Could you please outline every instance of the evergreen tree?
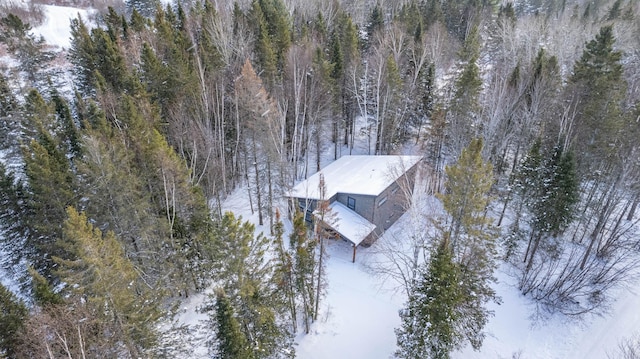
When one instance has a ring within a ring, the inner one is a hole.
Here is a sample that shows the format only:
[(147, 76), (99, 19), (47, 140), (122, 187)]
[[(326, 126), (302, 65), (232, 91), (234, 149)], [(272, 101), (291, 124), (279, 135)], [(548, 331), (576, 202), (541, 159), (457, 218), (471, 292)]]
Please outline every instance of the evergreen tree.
[(213, 228), (213, 242), (208, 244), (207, 252), (210, 256), (212, 264), (216, 265), (213, 279), (219, 282), (221, 287), (228, 296), (242, 330), (245, 337), (249, 338), (253, 357), (258, 358), (291, 357), (295, 355), (292, 345), (291, 335), (280, 319), (279, 312), (284, 306), (272, 297), (273, 289), (273, 265), (265, 259), (265, 254), (268, 248), (268, 240), (261, 234), (254, 236), (254, 226), (248, 222), (243, 222), (241, 218), (236, 219), (232, 213), (227, 212)]
[(493, 184), (493, 168), (491, 164), (483, 160), (482, 154), (483, 141), (475, 138), (462, 152), (456, 164), (446, 167), (445, 171), (447, 176), (447, 190), (445, 194), (439, 195), (445, 210), (449, 216), (447, 233), (450, 233), (450, 239), (455, 257), (459, 262), (464, 256), (470, 255), (469, 250), (475, 241), (491, 242), (493, 238), (490, 229), (490, 220), (485, 217), (484, 212), (489, 203), (490, 198), (488, 194)]
[(287, 52), (291, 44), (291, 26), (287, 10), (282, 0), (258, 0), (265, 20), (267, 33), (274, 47), (274, 51), (276, 60), (277, 68), (280, 72), (283, 70)]
[(216, 336), (217, 343), (215, 357), (223, 359), (250, 359), (254, 358), (252, 352), (249, 348), (249, 343), (240, 328), (240, 325), (229, 300), (222, 290), (218, 290), (216, 294), (215, 314)]
[(92, 225), (83, 213), (78, 213), (72, 206), (67, 209), (68, 217), (64, 223), (64, 234), (58, 245), (65, 248), (71, 255), (66, 258), (55, 257), (54, 259), (58, 265), (57, 273), (67, 285), (65, 291), (68, 295), (84, 298), (89, 309), (96, 316), (107, 322), (113, 323), (119, 333), (103, 333), (113, 336), (112, 343), (122, 340), (132, 358), (141, 356), (146, 350), (152, 348), (157, 338), (155, 323), (161, 314), (156, 297), (161, 295), (162, 290), (156, 287), (151, 294), (147, 285), (139, 277), (135, 268), (125, 255), (121, 245), (112, 231), (104, 234)]
[(448, 135), (451, 146), (454, 153), (460, 150), (467, 145), (472, 138), (479, 135), (481, 131), (479, 120), (479, 97), (482, 86), (482, 80), (480, 76), (480, 70), (477, 64), (479, 56), (479, 38), (477, 26), (473, 28), (466, 39), (459, 53), (461, 71), (455, 81), (454, 94), (449, 106), (449, 112), (450, 122), (448, 130)]
[(292, 333), (297, 331), (297, 312), (294, 270), (295, 270), (292, 256), (285, 246), (283, 241), (284, 229), (283, 224), (280, 218), (280, 213), (276, 209), (276, 221), (274, 225), (273, 236), (273, 242), (276, 254), (274, 262), (274, 276), (273, 280), (275, 285), (275, 291), (273, 295), (276, 300), (281, 303), (284, 311), (288, 311), (288, 315), (291, 322)]
[(52, 88), (51, 93), (51, 101), (55, 110), (56, 120), (61, 128), (59, 136), (64, 145), (66, 152), (70, 154), (73, 159), (81, 156), (80, 141), (78, 130), (74, 122), (68, 103), (59, 93), (55, 88)]
[(87, 26), (81, 18), (71, 19), (71, 45), (68, 54), (69, 60), (74, 66), (74, 75), (76, 79), (75, 83), (80, 93), (84, 96), (88, 96), (95, 93), (95, 72), (97, 69), (97, 50)]
[(452, 350), (460, 348), (465, 338), (460, 325), (462, 313), (461, 308), (466, 300), (464, 291), (461, 285), (462, 277), (459, 266), (454, 262), (450, 246), (447, 240), (443, 240), (432, 254), (427, 268), (423, 268), (417, 282), (412, 288), (406, 308), (402, 309), (400, 313), (402, 324), (396, 331), (397, 340), (399, 349), (395, 355), (400, 358), (423, 358), (448, 359)]
[(366, 25), (366, 33), (367, 35), (365, 43), (364, 41), (365, 51), (370, 47), (374, 40), (374, 36), (384, 28), (385, 23), (384, 19), (384, 15), (379, 3), (376, 3), (369, 15)]
[(28, 316), (28, 310), (24, 303), (20, 300), (7, 288), (0, 283), (0, 329), (0, 354), (4, 358), (11, 358), (15, 357), (19, 333), (23, 326)]
[(272, 89), (275, 83), (277, 76), (277, 57), (273, 43), (269, 33), (268, 26), (261, 5), (261, 1), (255, 0), (252, 3), (251, 17), (254, 22), (255, 30), (255, 51), (257, 58), (258, 67), (261, 71), (264, 82), (268, 89)]
[(24, 23), (19, 17), (13, 14), (8, 14), (7, 16), (0, 19), (0, 42), (6, 45), (9, 52), (14, 54), (19, 62), (19, 69), (27, 79), (31, 86), (40, 88), (44, 83), (47, 76), (47, 65), (52, 61), (55, 56), (52, 52), (45, 50), (46, 43), (43, 37), (37, 38), (31, 31), (31, 27), (28, 23)]
[(314, 290), (315, 286), (315, 277), (316, 263), (315, 254), (317, 242), (308, 236), (308, 232), (303, 213), (299, 211), (294, 215), (293, 230), (290, 236), (290, 246), (294, 253), (294, 272), (295, 289), (298, 297), (302, 302), (302, 318), (304, 325), (305, 333), (309, 333), (311, 323), (313, 319), (313, 310), (316, 298)]
[(160, 1), (156, 0), (126, 0), (125, 3), (127, 10), (128, 14), (132, 14), (135, 12), (147, 18), (152, 18), (156, 12), (156, 9), (161, 5)]
[(124, 90), (128, 84), (128, 76), (129, 72), (126, 66), (125, 58), (120, 47), (118, 45), (117, 40), (112, 39), (109, 33), (99, 28), (93, 28), (91, 36), (95, 49), (95, 61), (96, 69), (103, 78), (108, 89), (115, 91), (117, 93)]
[(430, 63), (428, 66), (424, 66), (419, 70), (417, 88), (418, 101), (416, 103), (413, 125), (417, 127), (418, 129), (416, 137), (416, 143), (419, 141), (423, 124), (426, 119), (431, 119), (434, 108), (435, 96), (434, 92), (435, 78), (435, 67), (434, 63)]
[(496, 254), (495, 245), (496, 232), (485, 214), (489, 201), (489, 192), (493, 183), (493, 167), (481, 157), (483, 143), (481, 139), (473, 139), (467, 148), (463, 150), (456, 164), (446, 167), (447, 183), (447, 192), (439, 196), (447, 213), (446, 227), (441, 227), (443, 235), (450, 243), (454, 261), (460, 268), (460, 282), (464, 295), (464, 300), (458, 309), (461, 313), (458, 330), (470, 343), (474, 349), (480, 348), (484, 337), (483, 329), (492, 313), (484, 306), (490, 301), (499, 301), (490, 285), (495, 281), (493, 274)]
[[(208, 217), (206, 203), (201, 191), (193, 186), (188, 167), (167, 142), (166, 138), (159, 132), (160, 118), (157, 108), (150, 104), (143, 89), (137, 97), (122, 96), (117, 118), (122, 121), (121, 126), (126, 129), (123, 134), (128, 151), (131, 151), (131, 166), (135, 169), (134, 176), (140, 176), (139, 182), (131, 188), (144, 188), (144, 196), (148, 199), (151, 213), (158, 217), (147, 223), (154, 223), (156, 234), (151, 246), (153, 251), (162, 254), (162, 262), (157, 257), (153, 259), (157, 277), (170, 280), (172, 290), (187, 291), (197, 283), (196, 265), (199, 254), (199, 241), (203, 238), (206, 227), (201, 226)], [(118, 151), (114, 154), (129, 156)]]
[(0, 74), (0, 149), (5, 151), (16, 152), (19, 144), (19, 141), (15, 135), (19, 130), (19, 124), (18, 120), (19, 110), (19, 106), (16, 98), (8, 82), (8, 79), (2, 74)]
[(518, 180), (519, 192), (531, 216), (529, 225), (531, 232), (530, 239), (525, 254), (526, 272), (532, 267), (534, 259), (542, 242), (546, 241), (551, 237), (556, 237), (562, 233), (574, 218), (576, 205), (579, 199), (579, 184), (576, 172), (573, 156), (571, 152), (563, 153), (561, 145), (555, 146), (548, 158), (543, 161), (540, 154), (540, 143), (536, 142), (519, 170), (521, 179)]
[(61, 234), (63, 221), (66, 217), (65, 210), (67, 206), (74, 205), (76, 201), (75, 184), (74, 178), (66, 152), (62, 149), (59, 139), (51, 134), (47, 128), (56, 128), (51, 108), (35, 90), (28, 95), (26, 106), (27, 124), (34, 127), (36, 131), (27, 146), (23, 147), (23, 155), (25, 163), (25, 172), (28, 184), (26, 195), (25, 211), (30, 214), (26, 218), (26, 224), (29, 229), (26, 244), (36, 250), (30, 259), (36, 269), (48, 277), (52, 266), (51, 259), (52, 255), (64, 256), (54, 244)]
[(129, 25), (131, 29), (135, 32), (139, 33), (147, 27), (149, 22), (141, 13), (134, 9), (131, 12), (130, 22)]
[(4, 270), (19, 272), (17, 268), (24, 259), (35, 256), (35, 249), (26, 245), (27, 239), (29, 232), (28, 220), (30, 213), (29, 207), (26, 204), (28, 195), (21, 181), (19, 181), (13, 173), (7, 172), (3, 164), (0, 162), (0, 223), (1, 243), (8, 256), (8, 260), (3, 264)]
[(330, 52), (331, 78), (335, 86), (336, 103), (340, 104), (340, 110), (344, 124), (344, 144), (353, 147), (354, 125), (354, 121), (356, 113), (356, 101), (354, 93), (351, 88), (353, 85), (349, 79), (350, 73), (354, 71), (358, 63), (359, 52), (357, 31), (350, 16), (342, 11), (338, 16), (336, 25), (331, 33)]
[(171, 72), (167, 64), (163, 64), (161, 60), (157, 57), (149, 44), (145, 43), (142, 48), (141, 60), (142, 76), (142, 82), (147, 85), (147, 91), (151, 94), (153, 99), (158, 102), (165, 101), (174, 102), (175, 91), (179, 91), (179, 87), (175, 80), (177, 79), (171, 75)]
[(424, 20), (424, 23), (427, 29), (432, 25), (439, 21), (443, 21), (444, 17), (441, 1), (437, 0), (426, 0), (420, 2), (421, 14)]
[(54, 306), (64, 304), (64, 300), (59, 293), (55, 292), (48, 280), (33, 268), (29, 266), (28, 271), (31, 278), (31, 294), (36, 304), (41, 307)]
[(616, 0), (611, 6), (609, 10), (608, 9), (607, 20), (610, 20), (608, 21), (614, 20), (621, 16), (621, 12), (622, 0)]
[(508, 258), (513, 254), (522, 238), (522, 232), (520, 226), (524, 208), (530, 205), (535, 196), (535, 192), (542, 177), (542, 170), (543, 156), (541, 152), (542, 142), (540, 138), (537, 138), (529, 150), (524, 159), (513, 172), (510, 179), (512, 183), (508, 197), (505, 201), (503, 212), (506, 211), (507, 201), (510, 200), (512, 195), (515, 199), (515, 209), (514, 207), (515, 216), (506, 239), (506, 246), (507, 252), (504, 258)]
[(614, 155), (621, 146), (622, 131), (630, 125), (625, 124), (621, 109), (621, 103), (624, 98), (626, 89), (626, 83), (623, 78), (623, 70), (621, 62), (622, 53), (613, 49), (615, 41), (612, 25), (601, 28), (595, 39), (588, 42), (581, 57), (574, 66), (572, 75), (570, 79), (570, 95), (577, 101), (574, 105), (577, 111), (575, 129), (574, 148), (575, 152), (580, 154), (579, 162), (587, 175), (596, 170), (598, 165), (608, 162), (612, 163), (616, 160)]

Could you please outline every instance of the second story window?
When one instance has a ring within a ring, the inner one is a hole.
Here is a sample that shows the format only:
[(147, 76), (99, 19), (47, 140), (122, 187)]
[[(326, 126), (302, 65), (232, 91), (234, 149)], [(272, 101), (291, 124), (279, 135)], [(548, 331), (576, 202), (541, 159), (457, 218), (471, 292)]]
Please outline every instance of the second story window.
[(356, 203), (355, 198), (349, 197), (347, 199), (347, 207), (352, 210), (355, 210), (355, 207)]

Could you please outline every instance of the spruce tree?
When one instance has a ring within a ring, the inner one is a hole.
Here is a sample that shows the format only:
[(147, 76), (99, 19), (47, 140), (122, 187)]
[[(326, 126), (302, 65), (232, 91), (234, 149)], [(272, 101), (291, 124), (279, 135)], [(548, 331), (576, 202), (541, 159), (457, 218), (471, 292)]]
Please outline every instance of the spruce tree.
[(466, 38), (461, 50), (458, 54), (460, 61), (459, 65), (461, 70), (455, 81), (452, 98), (449, 105), (449, 112), (450, 122), (447, 130), (448, 138), (451, 148), (455, 153), (459, 151), (467, 145), (473, 137), (477, 136), (481, 133), (480, 122), (478, 121), (480, 109), (479, 104), (479, 97), (482, 86), (482, 79), (478, 65), (480, 41), (477, 26), (474, 26)]
[(63, 149), (73, 158), (81, 157), (80, 140), (80, 136), (72, 115), (71, 110), (67, 102), (54, 87), (51, 91), (51, 101), (55, 111), (56, 119), (60, 127), (59, 135), (63, 145)]
[(417, 281), (411, 290), (406, 308), (400, 311), (402, 325), (396, 332), (398, 346), (397, 357), (411, 359), (425, 358), (448, 359), (452, 350), (461, 347), (465, 338), (461, 323), (463, 312), (461, 308), (466, 304), (465, 292), (462, 286), (462, 276), (459, 265), (454, 262), (450, 244), (447, 240), (443, 240), (432, 253), (428, 265), (422, 269)]
[(287, 52), (291, 44), (291, 26), (287, 10), (282, 0), (258, 0), (264, 17), (267, 33), (274, 48), (276, 66), (279, 72), (283, 70)]
[(292, 346), (291, 335), (279, 314), (283, 307), (277, 298), (272, 297), (273, 289), (273, 265), (265, 259), (265, 254), (268, 249), (268, 239), (261, 234), (254, 236), (254, 225), (235, 217), (231, 212), (227, 212), (218, 223), (214, 225), (212, 242), (207, 244), (206, 249), (212, 264), (215, 264), (213, 277), (228, 296), (231, 304), (236, 314), (242, 331), (246, 338), (251, 338), (251, 355), (257, 358), (284, 357), (292, 357), (295, 353)]
[(214, 346), (216, 358), (227, 359), (250, 359), (254, 358), (247, 339), (241, 330), (240, 325), (233, 308), (230, 303), (229, 298), (225, 295), (223, 290), (216, 291), (215, 316), (215, 323), (217, 344)]
[(274, 85), (278, 74), (277, 67), (277, 56), (275, 52), (275, 47), (270, 36), (267, 21), (260, 2), (261, 1), (255, 0), (252, 3), (251, 18), (254, 23), (256, 40), (255, 43), (255, 53), (257, 57), (257, 63), (261, 73), (265, 85), (268, 89), (272, 89)]
[(580, 155), (578, 160), (587, 176), (597, 170), (599, 165), (604, 164), (608, 165), (616, 163), (615, 153), (621, 147), (622, 131), (631, 126), (625, 123), (621, 108), (626, 89), (626, 83), (623, 77), (623, 70), (621, 62), (622, 53), (614, 49), (615, 39), (612, 26), (606, 26), (601, 28), (595, 39), (588, 42), (582, 56), (575, 64), (570, 78), (569, 89), (576, 109), (575, 138), (571, 141), (575, 144), (574, 151)]
[(64, 256), (54, 244), (56, 239), (60, 237), (65, 216), (65, 208), (70, 205), (75, 205), (77, 198), (74, 176), (67, 156), (67, 152), (63, 147), (60, 139), (52, 134), (58, 126), (53, 115), (53, 108), (43, 100), (37, 91), (32, 91), (28, 96), (25, 106), (26, 116), (26, 126), (33, 126), (34, 132), (25, 134), (31, 138), (23, 148), (23, 154), (27, 182), (24, 209), (30, 215), (26, 217), (27, 233), (26, 244), (35, 250), (31, 262), (38, 271), (49, 277), (52, 264), (51, 259), (52, 255)]
[(430, 62), (428, 66), (424, 66), (419, 70), (417, 87), (416, 91), (418, 96), (418, 100), (415, 105), (415, 112), (413, 115), (413, 125), (417, 127), (416, 144), (420, 139), (421, 131), (425, 120), (430, 120), (434, 110), (435, 96), (434, 92), (435, 78), (435, 64)]
[(313, 238), (309, 238), (303, 212), (297, 211), (294, 217), (293, 226), (293, 230), (289, 237), (290, 241), (290, 246), (294, 254), (294, 273), (295, 289), (298, 297), (302, 303), (301, 318), (304, 324), (305, 333), (309, 333), (310, 329), (310, 325), (313, 320), (313, 309), (315, 306), (315, 281), (316, 259), (315, 254), (317, 242)]
[(8, 260), (3, 265), (5, 270), (11, 271), (15, 271), (16, 267), (25, 259), (35, 256), (35, 249), (26, 245), (28, 236), (31, 231), (29, 227), (29, 216), (31, 213), (30, 209), (27, 205), (28, 194), (24, 187), (22, 181), (18, 180), (14, 174), (6, 170), (4, 165), (0, 162), (0, 228), (2, 248), (6, 251)]
[(160, 1), (156, 0), (126, 0), (125, 3), (127, 9), (127, 13), (131, 14), (135, 12), (147, 18), (152, 18), (155, 13), (157, 8), (161, 5)]
[(43, 37), (37, 38), (32, 32), (31, 26), (27, 23), (25, 23), (17, 16), (10, 13), (6, 17), (0, 18), (0, 42), (7, 46), (9, 52), (13, 54), (19, 62), (18, 68), (29, 82), (30, 87), (42, 88), (49, 74), (46, 69), (48, 65), (55, 57), (54, 53), (46, 50), (46, 43)]
[(490, 163), (483, 160), (482, 155), (483, 141), (479, 139), (473, 139), (467, 148), (463, 149), (458, 161), (453, 165), (447, 166), (445, 170), (447, 177), (446, 185), (447, 189), (446, 193), (439, 195), (445, 210), (449, 214), (446, 232), (450, 234), (450, 239), (456, 260), (462, 260), (465, 255), (469, 255), (469, 249), (475, 242), (480, 241), (490, 244), (493, 239), (490, 229), (490, 221), (484, 214), (485, 210), (489, 203), (489, 192), (493, 183), (493, 167)]
[(17, 344), (19, 333), (23, 326), (29, 314), (26, 305), (19, 299), (7, 288), (0, 283), (0, 328), (3, 328), (0, 331), (0, 356), (4, 358), (12, 358), (16, 355)]
[(519, 193), (530, 214), (529, 226), (531, 233), (524, 260), (527, 264), (526, 271), (530, 270), (541, 243), (551, 238), (560, 235), (573, 220), (575, 213), (575, 206), (579, 199), (579, 185), (574, 158), (571, 152), (563, 153), (561, 145), (556, 145), (544, 161), (541, 160), (539, 142), (536, 142), (519, 170), (522, 177), (519, 181)]
[(89, 30), (82, 18), (71, 19), (71, 45), (68, 54), (69, 60), (74, 66), (75, 85), (77, 86), (79, 92), (84, 96), (89, 96), (95, 94), (95, 72), (97, 68), (97, 58), (96, 47), (94, 43)]
[(284, 227), (278, 210), (276, 210), (276, 221), (274, 225), (273, 236), (273, 241), (276, 255), (274, 259), (274, 276), (273, 280), (275, 285), (275, 291), (273, 295), (274, 299), (279, 302), (283, 310), (288, 312), (288, 318), (291, 322), (291, 330), (295, 333), (297, 329), (297, 310), (296, 299), (294, 259), (289, 250), (285, 246), (283, 238), (284, 232)]
[(108, 32), (98, 28), (92, 30), (92, 38), (95, 49), (95, 61), (96, 69), (103, 78), (106, 84), (108, 89), (118, 92), (125, 90), (128, 84), (128, 80), (129, 72), (127, 68), (124, 55), (116, 40), (112, 39)]
[(367, 35), (365, 43), (364, 41), (365, 50), (368, 50), (371, 45), (374, 41), (374, 37), (381, 31), (383, 30), (385, 24), (384, 19), (383, 11), (381, 8), (379, 3), (376, 3), (368, 17), (366, 25), (366, 33)]
[(157, 336), (155, 323), (162, 314), (157, 301), (162, 294), (162, 288), (155, 288), (152, 293), (147, 284), (143, 282), (134, 266), (125, 255), (121, 245), (112, 232), (103, 233), (92, 225), (84, 213), (78, 213), (72, 206), (67, 209), (68, 218), (64, 223), (64, 234), (58, 245), (65, 248), (70, 255), (68, 258), (53, 257), (58, 266), (56, 270), (58, 275), (67, 286), (64, 290), (66, 295), (85, 299), (87, 306), (92, 313), (106, 322), (112, 323), (119, 333), (104, 333), (104, 335), (114, 335), (113, 342), (122, 340), (129, 354), (134, 357), (140, 356), (156, 344)]
[(15, 136), (19, 129), (19, 123), (17, 120), (19, 112), (19, 107), (18, 102), (8, 82), (8, 79), (2, 74), (0, 74), (0, 150), (10, 151), (14, 153), (17, 152), (19, 141)]
[(32, 267), (28, 267), (28, 272), (31, 278), (31, 295), (35, 303), (36, 304), (41, 307), (60, 305), (64, 304), (64, 300), (60, 293), (56, 292), (48, 280)]
[(443, 237), (450, 241), (454, 262), (460, 267), (460, 284), (465, 298), (459, 309), (461, 313), (458, 330), (475, 349), (480, 349), (484, 336), (483, 329), (492, 313), (485, 306), (490, 301), (499, 301), (491, 285), (495, 280), (493, 273), (495, 268), (496, 252), (495, 246), (496, 232), (485, 212), (489, 202), (489, 192), (493, 183), (493, 166), (483, 160), (481, 155), (483, 144), (481, 139), (473, 139), (467, 148), (463, 150), (456, 164), (446, 167), (447, 183), (446, 181), (447, 192), (438, 196), (442, 201), (448, 219), (440, 225)]

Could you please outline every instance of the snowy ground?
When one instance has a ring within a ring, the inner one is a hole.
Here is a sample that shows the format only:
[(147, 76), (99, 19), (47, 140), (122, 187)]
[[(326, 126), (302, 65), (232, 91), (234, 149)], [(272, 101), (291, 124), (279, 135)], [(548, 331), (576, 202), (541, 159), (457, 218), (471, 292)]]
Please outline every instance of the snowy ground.
[(37, 36), (42, 36), (49, 45), (56, 46), (60, 48), (68, 49), (71, 41), (70, 28), (70, 21), (81, 16), (86, 23), (91, 12), (90, 10), (71, 7), (67, 7), (50, 5), (43, 5), (46, 16), (46, 20), (44, 24), (33, 29), (33, 33)]
[[(495, 314), (486, 327), (487, 336), (481, 351), (474, 351), (469, 347), (451, 355), (455, 359), (508, 358), (531, 359), (590, 359), (613, 358), (620, 341), (634, 335), (640, 328), (640, 296), (628, 290), (619, 290), (617, 302), (613, 303), (610, 312), (604, 316), (589, 316), (577, 319), (558, 316), (542, 319), (536, 316), (536, 306), (518, 293), (509, 265), (504, 264), (497, 271), (498, 282), (495, 288), (503, 303), (490, 305)], [(395, 329), (400, 323), (398, 312), (406, 299), (404, 293), (391, 290), (397, 283), (385, 282), (373, 275), (365, 264), (374, 262), (379, 255), (374, 248), (358, 248), (356, 263), (351, 263), (352, 248), (344, 242), (331, 241), (328, 248), (329, 258), (327, 266), (328, 282), (327, 294), (321, 303), (321, 315), (308, 335), (301, 334), (297, 335), (297, 357), (308, 359), (336, 358), (365, 359), (390, 358), (395, 350)], [(246, 189), (234, 193), (223, 205), (224, 209), (232, 211), (257, 224), (257, 214), (250, 214)], [(404, 215), (379, 241), (399, 241), (401, 228), (410, 226), (410, 215)], [(261, 226), (256, 229), (268, 234), (268, 226)]]

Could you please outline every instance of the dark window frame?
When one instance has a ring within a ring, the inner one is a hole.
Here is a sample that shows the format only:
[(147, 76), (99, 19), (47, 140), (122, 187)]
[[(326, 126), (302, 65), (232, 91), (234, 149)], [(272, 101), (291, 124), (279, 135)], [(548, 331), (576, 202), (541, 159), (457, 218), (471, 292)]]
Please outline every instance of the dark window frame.
[(355, 211), (356, 203), (356, 199), (352, 197), (348, 196), (347, 199), (347, 207), (350, 209)]

